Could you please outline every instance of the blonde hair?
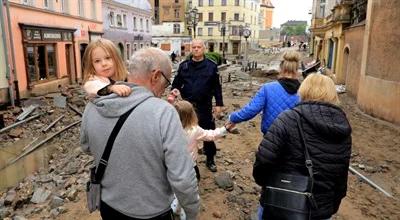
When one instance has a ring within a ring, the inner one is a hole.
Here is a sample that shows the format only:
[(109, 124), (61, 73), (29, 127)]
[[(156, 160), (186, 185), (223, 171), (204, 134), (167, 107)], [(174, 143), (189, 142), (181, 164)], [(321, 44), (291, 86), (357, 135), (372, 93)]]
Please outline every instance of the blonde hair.
[(193, 106), (190, 102), (182, 100), (183, 101), (178, 101), (174, 103), (174, 107), (175, 107), (179, 115), (182, 125), (184, 129), (190, 128), (198, 125), (198, 119), (195, 111)]
[(91, 42), (86, 49), (84, 53), (83, 60), (83, 70), (84, 82), (88, 81), (92, 77), (96, 74), (93, 64), (92, 60), (92, 56), (93, 50), (99, 47), (103, 49), (113, 59), (115, 71), (114, 75), (110, 78), (116, 81), (122, 81), (126, 79), (127, 74), (127, 70), (120, 55), (119, 51), (112, 41), (102, 38), (100, 38)]
[(302, 101), (318, 101), (327, 102), (335, 105), (339, 105), (339, 99), (337, 94), (335, 85), (332, 79), (327, 76), (320, 74), (309, 74), (306, 78), (301, 84), (300, 88), (299, 88), (298, 92)]
[(280, 72), (279, 76), (282, 77), (289, 77), (291, 78), (296, 76), (298, 72), (299, 63), (300, 57), (299, 53), (295, 51), (288, 51), (284, 53), (283, 58), (280, 65)]

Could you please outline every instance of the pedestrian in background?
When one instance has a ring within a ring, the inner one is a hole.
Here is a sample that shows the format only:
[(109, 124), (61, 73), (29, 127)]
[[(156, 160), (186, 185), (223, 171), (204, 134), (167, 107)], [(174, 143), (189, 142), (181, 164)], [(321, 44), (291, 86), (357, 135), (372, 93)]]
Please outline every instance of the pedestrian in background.
[[(222, 90), (218, 72), (217, 66), (214, 62), (204, 56), (205, 48), (204, 41), (196, 39), (192, 41), (192, 54), (191, 58), (185, 61), (180, 64), (175, 78), (172, 84), (172, 89), (179, 89), (183, 99), (189, 101), (194, 106), (199, 122), (199, 126), (204, 129), (215, 129), (215, 124), (213, 114), (213, 106), (212, 99), (215, 98), (215, 104), (214, 113), (218, 115), (221, 111), (223, 105)], [(207, 168), (213, 172), (217, 172), (217, 169), (214, 158), (216, 154), (216, 144), (212, 141), (204, 142), (204, 152), (207, 158), (206, 163)]]
[(173, 214), (170, 206), (175, 194), (186, 213), (187, 219), (194, 220), (199, 212), (199, 196), (193, 161), (186, 149), (188, 144), (177, 112), (174, 107), (167, 102), (160, 99), (165, 90), (169, 86), (172, 68), (170, 59), (162, 50), (155, 48), (146, 48), (133, 53), (129, 67), (128, 82), (123, 84), (136, 91), (127, 97), (120, 97), (114, 94), (102, 97), (87, 104), (82, 120), (81, 133), (81, 142), (83, 150), (91, 153), (94, 157), (96, 166), (100, 163), (107, 139), (119, 117), (134, 108), (116, 137), (101, 184), (101, 198), (100, 213), (103, 220), (124, 219), (131, 220), (142, 219), (173, 220)]
[[(302, 83), (299, 89), (299, 94), (302, 100), (295, 108), (282, 112), (269, 128), (259, 146), (253, 171), (253, 176), (257, 184), (263, 187), (260, 204), (265, 204), (268, 193), (264, 194), (267, 180), (276, 172), (298, 175), (308, 176), (308, 171), (305, 162), (305, 153), (300, 132), (297, 125), (299, 118), (304, 136), (304, 140), (310, 156), (312, 166), (314, 183), (312, 191), (317, 207), (316, 209), (311, 209), (311, 219), (329, 219), (338, 211), (342, 198), (346, 196), (347, 186), (348, 170), (351, 151), (351, 128), (344, 112), (339, 106), (339, 101), (334, 83), (329, 77), (319, 74), (310, 74)], [(283, 219), (283, 213), (288, 211), (269, 207), (259, 211), (259, 219)], [(260, 216), (263, 212), (263, 217)]]

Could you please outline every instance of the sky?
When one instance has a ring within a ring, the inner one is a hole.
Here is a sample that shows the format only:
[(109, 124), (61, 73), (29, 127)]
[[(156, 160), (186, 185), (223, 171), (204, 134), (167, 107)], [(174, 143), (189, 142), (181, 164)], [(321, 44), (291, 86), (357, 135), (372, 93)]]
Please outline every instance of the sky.
[(275, 8), (274, 7), (273, 22), (273, 27), (281, 27), (279, 26), (289, 20), (305, 20), (310, 24), (311, 19), (311, 15), (308, 14), (312, 7), (312, 0), (271, 0), (272, 3)]

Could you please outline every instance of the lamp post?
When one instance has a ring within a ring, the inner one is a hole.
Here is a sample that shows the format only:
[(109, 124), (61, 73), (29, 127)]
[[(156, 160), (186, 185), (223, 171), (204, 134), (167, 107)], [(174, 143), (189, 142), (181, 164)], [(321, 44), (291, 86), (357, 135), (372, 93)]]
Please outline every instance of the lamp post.
[(192, 9), (189, 9), (185, 14), (186, 23), (188, 27), (188, 30), (191, 26), (193, 29), (193, 38), (196, 38), (196, 27), (198, 23), (199, 17), (198, 13), (198, 9), (196, 7)]
[(226, 23), (226, 21), (221, 21), (219, 24), (218, 22), (219, 30), (221, 33), (223, 40), (222, 45), (222, 49), (223, 63), (225, 63), (225, 52), (226, 48), (225, 45), (225, 41), (226, 31), (230, 31), (227, 29), (229, 28)]

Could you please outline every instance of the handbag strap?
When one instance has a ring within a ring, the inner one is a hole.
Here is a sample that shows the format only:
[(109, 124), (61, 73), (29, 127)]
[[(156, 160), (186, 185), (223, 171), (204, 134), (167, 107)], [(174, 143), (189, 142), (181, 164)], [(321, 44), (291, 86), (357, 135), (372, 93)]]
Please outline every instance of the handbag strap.
[(296, 117), (297, 121), (297, 124), (300, 136), (301, 142), (302, 145), (304, 149), (305, 159), (305, 165), (308, 171), (308, 173), (311, 179), (311, 193), (313, 188), (314, 183), (313, 172), (313, 164), (308, 150), (304, 135), (303, 128), (301, 121), (301, 115), (299, 112), (295, 111), (298, 115), (298, 117)]
[(106, 146), (96, 170), (95, 175), (95, 181), (99, 183), (100, 183), (104, 175), (112, 149), (115, 139), (119, 132), (122, 126), (133, 110), (138, 106), (149, 98), (152, 96), (150, 96), (143, 100), (138, 104), (131, 109), (126, 112), (122, 115), (119, 118), (110, 135), (107, 142)]

